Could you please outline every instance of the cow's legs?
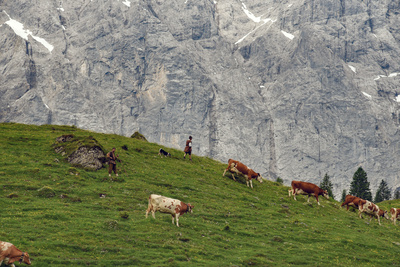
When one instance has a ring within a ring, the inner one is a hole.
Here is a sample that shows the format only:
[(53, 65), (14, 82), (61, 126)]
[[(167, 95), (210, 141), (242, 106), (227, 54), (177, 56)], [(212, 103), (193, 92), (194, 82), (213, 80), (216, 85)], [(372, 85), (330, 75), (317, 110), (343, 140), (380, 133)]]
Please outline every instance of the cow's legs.
[(148, 210), (147, 208), (145, 217), (148, 218), (148, 214), (151, 210), (153, 218), (155, 219), (155, 212), (152, 205), (151, 206), (150, 202), (149, 200)]
[(239, 174), (239, 171), (234, 167), (236, 166), (232, 164), (229, 169), (229, 170), (232, 174), (232, 177), (235, 182), (236, 180), (234, 176), (234, 173)]
[(293, 196), (294, 196), (294, 200), (296, 200), (297, 202), (296, 195), (296, 191), (295, 188), (292, 192)]
[(293, 195), (293, 188), (292, 188), (288, 190), (289, 198), (291, 195), (292, 193)]
[(320, 205), (318, 197), (318, 196), (317, 194), (316, 198), (318, 205)]
[(310, 194), (309, 196), (308, 194), (307, 202), (309, 203)]
[[(232, 173), (232, 177), (235, 182), (236, 180), (234, 176), (234, 172), (232, 169), (231, 171), (231, 166), (228, 166), (224, 171), (223, 175), (221, 176), (225, 176), (227, 170), (228, 171)], [(235, 166), (232, 167), (233, 169), (234, 167)]]
[(176, 219), (176, 224), (178, 228), (179, 226), (179, 222), (178, 224), (179, 218), (179, 214), (174, 214), (176, 215), (171, 214), (172, 216), (172, 222), (174, 225), (174, 219)]
[(380, 221), (380, 217), (378, 213), (377, 216), (379, 225), (381, 225)]
[(249, 181), (252, 189), (253, 189), (253, 187), (252, 180)]

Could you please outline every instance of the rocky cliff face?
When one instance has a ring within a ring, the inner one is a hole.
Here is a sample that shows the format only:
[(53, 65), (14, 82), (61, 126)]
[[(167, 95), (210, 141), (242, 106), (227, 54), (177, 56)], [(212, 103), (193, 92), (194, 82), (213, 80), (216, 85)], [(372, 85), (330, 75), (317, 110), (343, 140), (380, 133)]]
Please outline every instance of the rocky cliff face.
[(240, 160), (270, 180), (280, 176), (288, 185), (293, 178), (319, 184), (326, 172), (332, 178), (336, 196), (349, 187), (353, 174), (360, 165), (366, 170), (373, 193), (383, 178), (393, 190), (400, 186), (399, 166), (400, 86), (400, 1), (343, 0), (339, 1), (205, 0), (81, 0), (71, 1), (33, 0), (0, 1), (0, 120), (34, 124), (65, 124), (100, 132), (113, 133), (129, 136), (137, 130), (150, 141), (182, 149), (188, 135), (193, 135), (194, 154), (206, 155), (226, 163), (229, 158)]

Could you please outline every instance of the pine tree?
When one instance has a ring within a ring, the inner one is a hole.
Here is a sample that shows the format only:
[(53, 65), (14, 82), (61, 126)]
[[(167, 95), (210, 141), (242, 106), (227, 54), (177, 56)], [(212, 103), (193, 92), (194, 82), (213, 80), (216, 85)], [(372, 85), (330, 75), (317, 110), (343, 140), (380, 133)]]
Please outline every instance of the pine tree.
[(330, 176), (326, 173), (323, 179), (323, 180), (320, 184), (320, 188), (327, 191), (329, 196), (333, 198), (331, 199), (334, 199), (333, 192), (332, 194), (332, 189), (333, 185), (330, 180)]
[(347, 196), (347, 191), (344, 189), (342, 192), (341, 202), (344, 202), (345, 200), (346, 194)]
[(353, 176), (353, 181), (351, 182), (350, 191), (350, 195), (353, 195), (361, 198), (367, 200), (372, 201), (372, 195), (369, 187), (370, 185), (367, 178), (367, 174), (363, 169), (362, 167), (359, 167)]
[(400, 192), (398, 189), (396, 192), (395, 190), (394, 199), (400, 199)]
[(374, 202), (377, 203), (381, 202), (385, 200), (389, 200), (391, 197), (391, 192), (389, 188), (387, 183), (382, 179), (382, 180), (376, 193), (375, 197)]

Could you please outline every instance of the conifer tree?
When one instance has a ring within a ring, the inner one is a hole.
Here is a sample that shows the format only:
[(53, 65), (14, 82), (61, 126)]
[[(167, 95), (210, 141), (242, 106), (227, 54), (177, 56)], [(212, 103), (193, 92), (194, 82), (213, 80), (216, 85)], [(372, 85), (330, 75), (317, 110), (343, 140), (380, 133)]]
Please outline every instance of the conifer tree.
[(359, 167), (353, 176), (353, 179), (350, 186), (350, 195), (356, 196), (366, 200), (372, 201), (372, 196), (370, 188), (369, 189), (370, 184), (368, 181), (367, 177), (367, 173), (364, 171), (362, 167)]
[(330, 176), (326, 173), (323, 179), (323, 180), (320, 184), (320, 188), (327, 191), (329, 196), (333, 198), (331, 199), (334, 199), (333, 192), (332, 194), (332, 189), (333, 185), (330, 180)]
[(341, 202), (344, 202), (345, 200), (346, 194), (347, 196), (347, 191), (344, 189), (342, 192)]
[(382, 179), (382, 180), (376, 193), (375, 197), (374, 202), (377, 203), (381, 202), (385, 200), (389, 200), (391, 197), (391, 192), (389, 188), (387, 183)]
[(400, 199), (400, 191), (398, 190), (396, 191), (395, 191), (394, 195), (394, 199)]

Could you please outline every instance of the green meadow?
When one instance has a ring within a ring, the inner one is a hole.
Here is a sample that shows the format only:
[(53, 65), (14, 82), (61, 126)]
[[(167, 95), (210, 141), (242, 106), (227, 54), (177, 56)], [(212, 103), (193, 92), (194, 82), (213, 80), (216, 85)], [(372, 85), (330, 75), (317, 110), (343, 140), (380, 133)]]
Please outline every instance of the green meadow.
[[(310, 205), (305, 196), (298, 196), (296, 201), (288, 197), (288, 187), (272, 181), (253, 182), (254, 189), (248, 188), (243, 178), (235, 182), (230, 175), (221, 176), (227, 164), (204, 157), (193, 156), (193, 162), (183, 159), (183, 151), (162, 147), (173, 155), (169, 158), (157, 156), (160, 145), (122, 136), (85, 131), (74, 127), (49, 125), (37, 126), (8, 123), (1, 123), (0, 128), (0, 240), (10, 242), (23, 251), (28, 251), (32, 260), (32, 266), (245, 266), (288, 266), (293, 265), (318, 266), (400, 266), (400, 223), (396, 226), (383, 218), (381, 227), (375, 218), (370, 222), (367, 216), (359, 220), (357, 212), (340, 207), (341, 202), (320, 198), (321, 207), (316, 204), (315, 198), (310, 198)], [(117, 164), (120, 174), (119, 179), (109, 179), (107, 169), (92, 171), (71, 166), (61, 154), (55, 153), (53, 146), (57, 137), (66, 134), (84, 138), (90, 136), (97, 140), (107, 152), (115, 146), (122, 162)], [(170, 215), (157, 212), (156, 219), (145, 218), (148, 196), (153, 193), (179, 199), (194, 206), (193, 213), (181, 216), (179, 221), (180, 227), (172, 224)], [(399, 201), (392, 200), (378, 204), (381, 208), (400, 207)]]

